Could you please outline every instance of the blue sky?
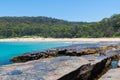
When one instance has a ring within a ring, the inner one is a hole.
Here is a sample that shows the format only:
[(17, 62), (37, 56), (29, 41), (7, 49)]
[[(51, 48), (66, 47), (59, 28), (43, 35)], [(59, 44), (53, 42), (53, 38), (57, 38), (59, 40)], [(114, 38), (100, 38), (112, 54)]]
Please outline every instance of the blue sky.
[(114, 14), (119, 14), (120, 12), (120, 0), (0, 0), (0, 16), (44, 16), (51, 17), (55, 18), (62, 19), (70, 21), (85, 21), (90, 22), (95, 21), (99, 21), (103, 18), (112, 16)]

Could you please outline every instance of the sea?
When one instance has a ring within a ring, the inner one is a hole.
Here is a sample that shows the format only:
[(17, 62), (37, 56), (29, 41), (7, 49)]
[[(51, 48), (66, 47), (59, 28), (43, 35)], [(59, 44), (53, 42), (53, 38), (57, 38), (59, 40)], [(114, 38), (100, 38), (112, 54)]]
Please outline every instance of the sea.
[(13, 63), (9, 61), (10, 59), (16, 56), (18, 56), (24, 53), (33, 51), (42, 50), (46, 49), (59, 47), (68, 46), (72, 44), (73, 43), (65, 42), (0, 42), (0, 67), (2, 65), (6, 65), (11, 64)]

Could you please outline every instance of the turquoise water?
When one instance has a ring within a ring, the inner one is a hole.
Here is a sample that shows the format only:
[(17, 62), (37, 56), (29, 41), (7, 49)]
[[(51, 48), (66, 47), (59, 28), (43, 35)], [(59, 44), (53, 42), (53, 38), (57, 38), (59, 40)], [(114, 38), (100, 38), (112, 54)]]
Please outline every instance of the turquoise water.
[(12, 57), (17, 56), (23, 53), (33, 51), (46, 49), (50, 48), (59, 47), (71, 45), (71, 43), (57, 42), (0, 42), (0, 65), (12, 64), (8, 61), (12, 58)]

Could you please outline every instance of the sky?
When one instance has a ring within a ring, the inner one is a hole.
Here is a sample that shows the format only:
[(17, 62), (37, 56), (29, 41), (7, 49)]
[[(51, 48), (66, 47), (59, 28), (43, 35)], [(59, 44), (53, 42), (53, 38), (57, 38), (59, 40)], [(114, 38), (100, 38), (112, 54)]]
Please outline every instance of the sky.
[(99, 21), (104, 18), (108, 18), (113, 15), (115, 14), (119, 14), (120, 12), (120, 0), (0, 0), (0, 16), (43, 16), (55, 18), (71, 21), (75, 21), (92, 22)]

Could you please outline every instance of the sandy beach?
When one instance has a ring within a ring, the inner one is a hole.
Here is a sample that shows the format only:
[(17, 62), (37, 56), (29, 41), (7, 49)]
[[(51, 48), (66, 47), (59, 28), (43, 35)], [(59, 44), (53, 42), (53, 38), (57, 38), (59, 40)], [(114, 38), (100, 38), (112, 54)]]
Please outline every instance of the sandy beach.
[(0, 42), (99, 42), (104, 41), (108, 42), (113, 41), (120, 41), (120, 38), (10, 38), (8, 39), (0, 39)]

